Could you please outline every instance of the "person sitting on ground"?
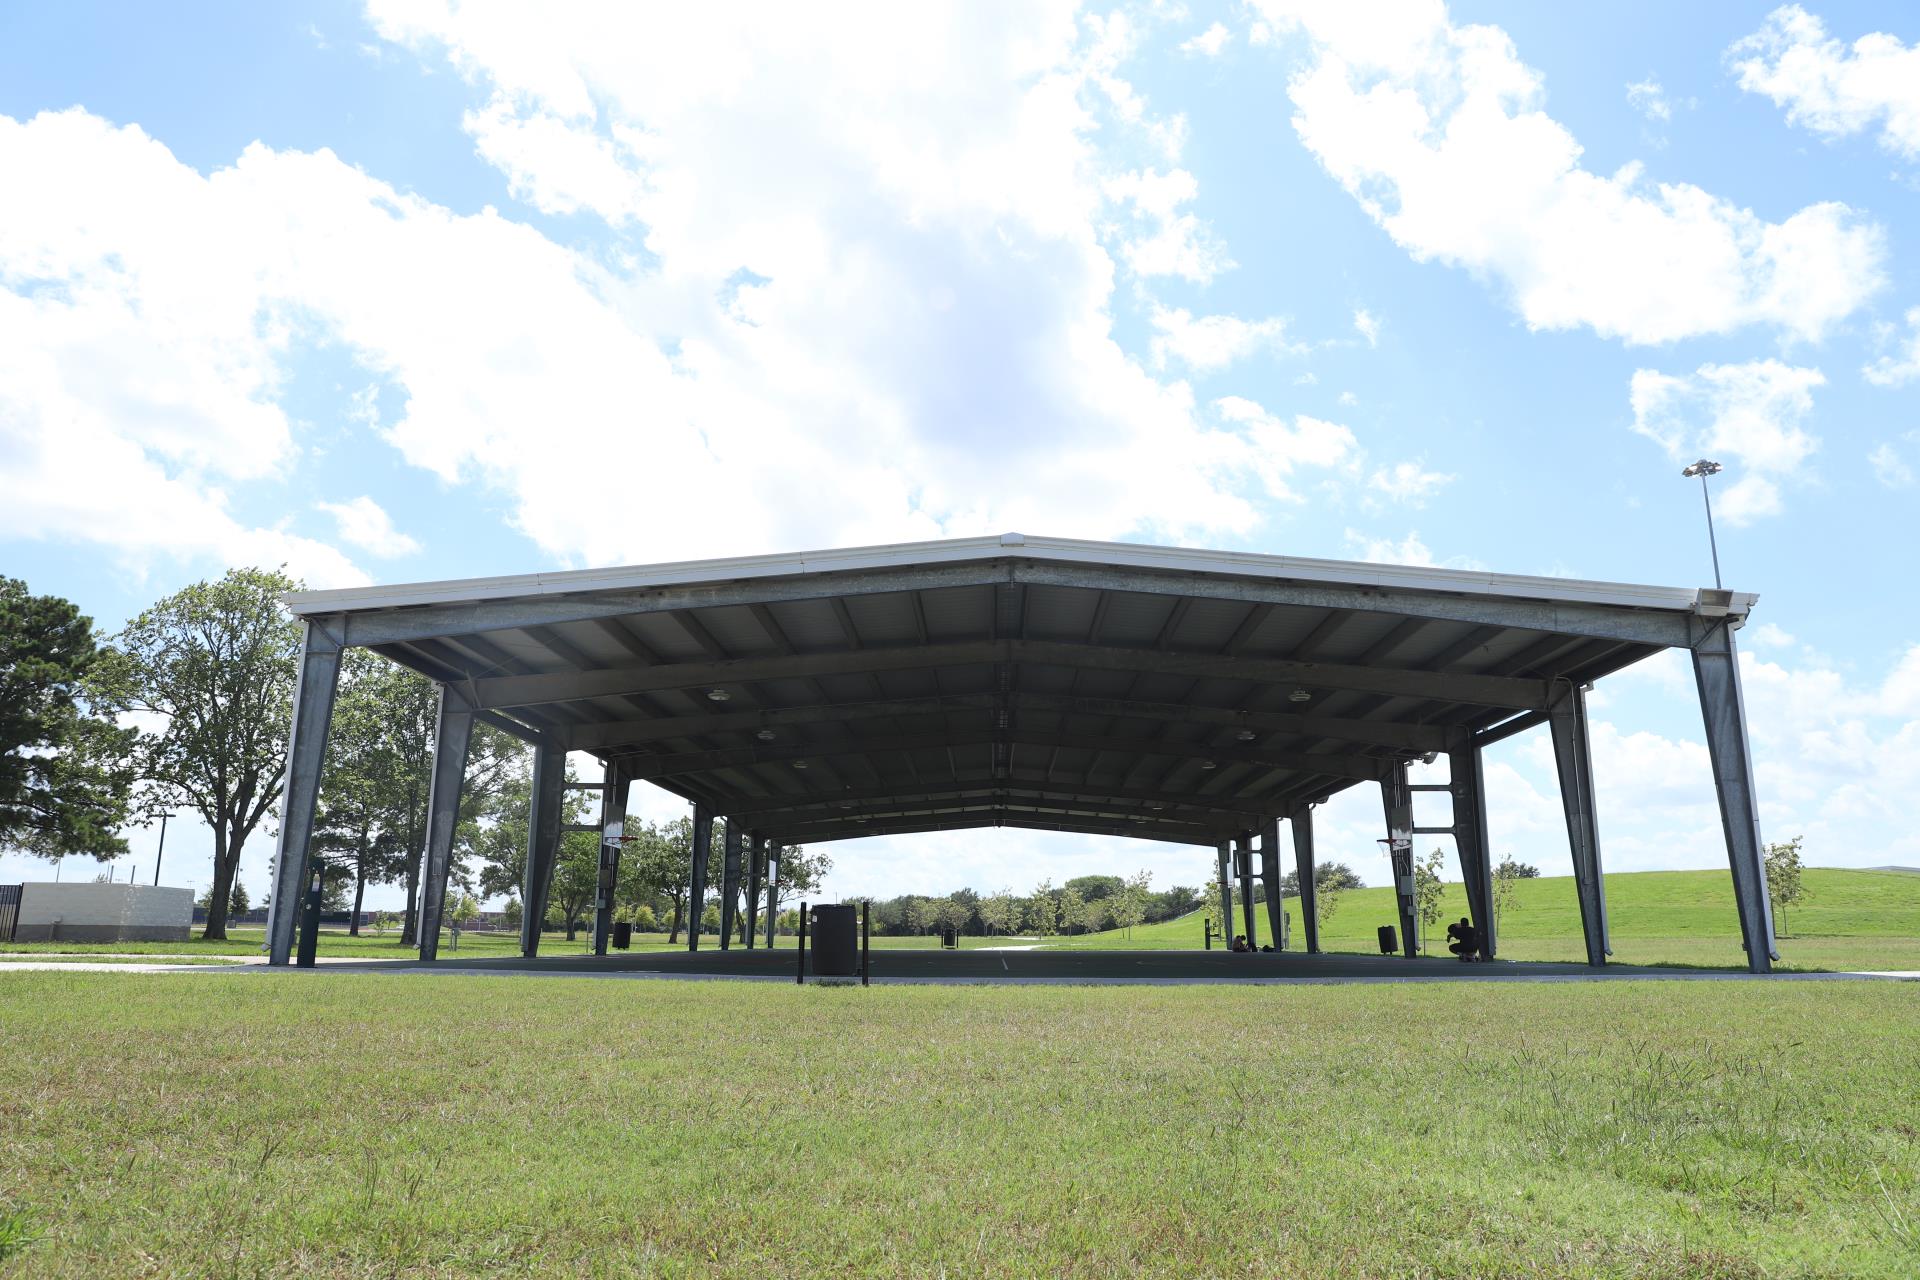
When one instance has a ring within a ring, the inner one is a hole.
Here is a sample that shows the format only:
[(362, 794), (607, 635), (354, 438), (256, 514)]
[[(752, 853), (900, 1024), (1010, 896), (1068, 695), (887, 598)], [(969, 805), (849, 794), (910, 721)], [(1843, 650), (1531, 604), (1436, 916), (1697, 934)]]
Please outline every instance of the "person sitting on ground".
[(1449, 950), (1464, 962), (1470, 962), (1476, 958), (1479, 950), (1479, 942), (1477, 931), (1468, 918), (1463, 917), (1456, 923), (1448, 926)]
[(1232, 941), (1230, 948), (1232, 952), (1239, 953), (1244, 953), (1250, 950), (1245, 935), (1235, 935)]

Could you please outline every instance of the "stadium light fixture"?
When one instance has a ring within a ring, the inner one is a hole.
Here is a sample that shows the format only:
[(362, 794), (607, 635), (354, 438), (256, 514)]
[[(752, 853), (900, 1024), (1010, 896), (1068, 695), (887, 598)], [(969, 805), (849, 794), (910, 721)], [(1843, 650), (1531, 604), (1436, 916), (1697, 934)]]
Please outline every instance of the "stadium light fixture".
[(1683, 469), (1683, 477), (1700, 479), (1705, 509), (1714, 573), (1716, 590), (1723, 589), (1717, 554), (1717, 543), (1714, 532), (1709, 491), (1707, 483), (1708, 478), (1721, 472), (1724, 468), (1719, 462), (1701, 459)]

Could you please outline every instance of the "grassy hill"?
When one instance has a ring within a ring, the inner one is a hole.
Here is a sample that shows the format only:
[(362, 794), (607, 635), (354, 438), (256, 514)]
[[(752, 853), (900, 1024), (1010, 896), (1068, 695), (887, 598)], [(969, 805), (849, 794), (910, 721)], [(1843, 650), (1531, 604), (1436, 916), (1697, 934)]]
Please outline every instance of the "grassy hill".
[[(1810, 969), (1855, 968), (1920, 969), (1920, 877), (1896, 872), (1813, 868), (1804, 872), (1805, 899), (1778, 921), (1783, 967)], [(1724, 871), (1674, 871), (1613, 874), (1606, 877), (1614, 959), (1622, 963), (1738, 966), (1743, 962), (1729, 874)], [(1513, 959), (1584, 960), (1577, 901), (1571, 876), (1517, 881), (1514, 905), (1499, 920), (1501, 956)], [(1375, 928), (1397, 921), (1391, 889), (1378, 887), (1342, 893), (1331, 919), (1323, 923), (1322, 944), (1328, 950), (1375, 951)], [(1180, 949), (1202, 946), (1203, 919), (1199, 912), (1156, 924), (1054, 940), (1051, 945), (1072, 948)], [(1463, 887), (1447, 884), (1443, 921), (1467, 914)], [(1301, 945), (1299, 901), (1289, 898), (1283, 901), (1293, 920), (1294, 945)], [(1257, 907), (1261, 941), (1268, 941), (1265, 908)], [(1433, 947), (1440, 949), (1445, 934), (1437, 929)]]

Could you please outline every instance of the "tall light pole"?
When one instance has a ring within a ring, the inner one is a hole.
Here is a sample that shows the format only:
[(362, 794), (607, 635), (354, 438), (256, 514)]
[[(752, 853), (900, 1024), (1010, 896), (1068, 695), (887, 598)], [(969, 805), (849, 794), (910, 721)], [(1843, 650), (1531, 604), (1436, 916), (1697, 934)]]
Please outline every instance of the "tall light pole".
[(1722, 463), (1701, 459), (1683, 469), (1683, 476), (1700, 478), (1706, 514), (1715, 578), (1716, 589), (1722, 589), (1721, 575), (1717, 554), (1717, 544), (1714, 533), (1707, 479), (1723, 470)]
[(170, 814), (163, 811), (161, 815), (161, 824), (154, 876), (154, 885), (158, 886), (160, 882), (161, 866), (164, 852), (167, 824)]

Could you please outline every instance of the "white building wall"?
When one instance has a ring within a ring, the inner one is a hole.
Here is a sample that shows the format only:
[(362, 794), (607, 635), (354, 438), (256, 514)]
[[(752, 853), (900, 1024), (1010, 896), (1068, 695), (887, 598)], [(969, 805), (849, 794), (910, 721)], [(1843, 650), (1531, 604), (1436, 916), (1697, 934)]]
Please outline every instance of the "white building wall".
[(15, 933), (15, 941), (185, 941), (190, 934), (193, 894), (186, 888), (104, 883), (25, 883)]

